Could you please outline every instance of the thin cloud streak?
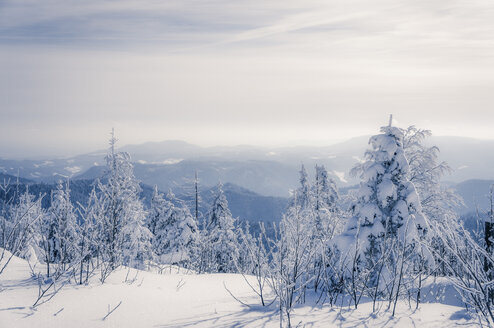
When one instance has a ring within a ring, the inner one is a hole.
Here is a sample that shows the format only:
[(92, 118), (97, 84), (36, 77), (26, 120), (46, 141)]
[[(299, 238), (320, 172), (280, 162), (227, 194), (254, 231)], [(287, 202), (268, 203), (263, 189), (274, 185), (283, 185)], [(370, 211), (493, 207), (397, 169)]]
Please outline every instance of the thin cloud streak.
[(227, 143), (285, 144), (303, 139), (307, 142), (320, 143), (374, 132), (392, 112), (401, 123), (433, 128), (436, 134), (459, 134), (475, 137), (494, 138), (491, 127), (494, 122), (491, 105), (494, 100), (494, 20), (494, 5), (486, 1), (295, 1), (165, 1), (21, 1), (7, 0), (0, 7), (0, 106), (3, 119), (0, 123), (0, 151), (16, 141), (8, 136), (24, 132), (33, 136), (31, 140), (19, 146), (19, 153), (30, 148), (43, 152), (48, 142), (52, 152), (63, 152), (71, 142), (82, 150), (85, 145), (95, 146), (113, 124), (129, 127), (128, 134), (122, 129), (121, 142), (128, 143), (150, 140), (181, 139), (208, 144)]

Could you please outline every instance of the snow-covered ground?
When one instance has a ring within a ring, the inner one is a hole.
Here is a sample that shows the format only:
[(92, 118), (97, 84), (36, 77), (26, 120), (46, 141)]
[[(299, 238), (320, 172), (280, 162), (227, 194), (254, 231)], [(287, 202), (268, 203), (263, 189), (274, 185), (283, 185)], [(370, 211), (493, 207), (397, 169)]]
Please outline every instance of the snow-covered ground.
[[(261, 307), (256, 296), (249, 288), (240, 274), (213, 274), (203, 275), (189, 274), (176, 268), (160, 273), (124, 269), (120, 269), (113, 273), (104, 284), (100, 284), (96, 275), (88, 286), (71, 284), (65, 286), (50, 301), (35, 308), (31, 308), (38, 295), (38, 286), (26, 261), (15, 257), (0, 278), (0, 327), (12, 328), (19, 327), (160, 327), (279, 327), (279, 317), (274, 306), (267, 308)], [(437, 303), (423, 303), (417, 311), (411, 310), (406, 302), (401, 302), (397, 315), (393, 318), (384, 309), (375, 315), (371, 315), (372, 303), (362, 303), (357, 310), (348, 307), (334, 308), (327, 306), (298, 306), (294, 311), (292, 324), (307, 327), (447, 327), (475, 325), (475, 321), (466, 314), (453, 290), (444, 281), (440, 281), (446, 289), (445, 297)], [(437, 288), (425, 287), (424, 293), (429, 301), (435, 301)], [(244, 306), (235, 300), (225, 288), (225, 286), (237, 297), (252, 307)], [(120, 306), (104, 320), (109, 308), (112, 309), (121, 302)]]

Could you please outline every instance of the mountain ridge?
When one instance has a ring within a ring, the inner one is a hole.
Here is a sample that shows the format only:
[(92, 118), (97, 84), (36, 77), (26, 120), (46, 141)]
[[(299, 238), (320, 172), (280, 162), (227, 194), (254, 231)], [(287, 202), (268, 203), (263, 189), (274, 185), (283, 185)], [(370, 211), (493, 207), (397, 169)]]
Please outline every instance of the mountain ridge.
[[(340, 187), (350, 186), (357, 183), (357, 179), (350, 177), (348, 171), (363, 157), (368, 145), (368, 136), (360, 136), (332, 145), (320, 146), (263, 147), (245, 145), (239, 146), (225, 146), (203, 147), (177, 140), (121, 146), (118, 150), (129, 151), (136, 166), (136, 176), (144, 182), (152, 185), (156, 184), (163, 190), (183, 184), (193, 177), (195, 171), (199, 172), (200, 177), (206, 186), (211, 187), (219, 181), (236, 184), (266, 196), (277, 196), (286, 197), (290, 189), (297, 188), (298, 172), (302, 163), (306, 166), (310, 175), (314, 174), (314, 165), (324, 165)], [(439, 159), (447, 161), (454, 170), (452, 174), (445, 177), (445, 181), (456, 183), (471, 179), (494, 179), (494, 172), (489, 164), (494, 162), (494, 141), (460, 137), (433, 137), (427, 139), (427, 144), (440, 147)], [(68, 158), (36, 161), (0, 159), (0, 172), (41, 182), (51, 183), (62, 177), (83, 178), (92, 178), (101, 174), (105, 163), (104, 156), (105, 150), (93, 152)]]

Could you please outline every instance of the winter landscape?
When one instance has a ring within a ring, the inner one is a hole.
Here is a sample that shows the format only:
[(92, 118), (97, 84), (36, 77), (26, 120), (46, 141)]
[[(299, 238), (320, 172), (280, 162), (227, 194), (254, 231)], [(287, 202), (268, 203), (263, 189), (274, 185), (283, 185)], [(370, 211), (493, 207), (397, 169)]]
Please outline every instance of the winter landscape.
[(28, 1), (6, 0), (0, 4), (0, 327), (487, 327), (494, 326), (494, 157), (493, 64), (494, 6), (487, 1), (308, 1), (140, 0)]

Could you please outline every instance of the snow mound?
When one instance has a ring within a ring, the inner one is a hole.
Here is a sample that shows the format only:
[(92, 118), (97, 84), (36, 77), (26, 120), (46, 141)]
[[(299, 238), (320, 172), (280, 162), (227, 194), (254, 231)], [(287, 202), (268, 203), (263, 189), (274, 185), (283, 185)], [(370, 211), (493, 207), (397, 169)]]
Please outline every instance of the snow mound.
[[(247, 285), (241, 274), (212, 274), (198, 275), (175, 266), (167, 266), (160, 274), (155, 270), (148, 272), (122, 267), (110, 275), (105, 284), (100, 284), (98, 274), (92, 278), (89, 285), (68, 284), (48, 302), (34, 309), (31, 307), (38, 294), (37, 284), (31, 273), (30, 266), (26, 261), (14, 256), (5, 272), (0, 275), (0, 327), (18, 328), (23, 327), (55, 328), (60, 327), (267, 327), (279, 327), (278, 315), (275, 304), (268, 308), (260, 306), (257, 297)], [(331, 308), (327, 305), (297, 306), (294, 311), (292, 325), (312, 327), (415, 327), (450, 327), (470, 325), (473, 321), (463, 309), (457, 306), (436, 303), (442, 299), (433, 297), (436, 286), (444, 286), (447, 294), (452, 286), (442, 279), (428, 279), (424, 284), (424, 303), (417, 311), (411, 310), (405, 302), (400, 303), (396, 315), (393, 319), (385, 310), (371, 316), (372, 302), (363, 302), (357, 310), (344, 306), (340, 308)], [(44, 271), (42, 264), (31, 264), (35, 270)], [(233, 298), (226, 288), (240, 300), (250, 306), (242, 305)], [(445, 299), (452, 299), (448, 293)], [(255, 279), (247, 275), (246, 279)]]

